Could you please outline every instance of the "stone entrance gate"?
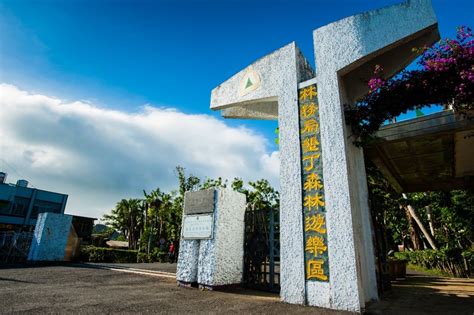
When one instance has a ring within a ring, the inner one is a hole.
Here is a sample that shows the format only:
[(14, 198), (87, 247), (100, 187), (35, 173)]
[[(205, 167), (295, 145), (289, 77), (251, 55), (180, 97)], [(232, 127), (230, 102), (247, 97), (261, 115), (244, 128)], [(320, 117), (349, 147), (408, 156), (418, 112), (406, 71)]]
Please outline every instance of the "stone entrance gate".
[[(284, 302), (360, 312), (369, 301), (378, 299), (376, 280), (374, 251), (363, 150), (355, 146), (351, 128), (345, 124), (344, 104), (350, 104), (368, 92), (366, 82), (371, 76), (375, 65), (383, 64), (387, 77), (396, 74), (416, 58), (418, 53), (411, 48), (434, 44), (439, 38), (436, 16), (429, 0), (410, 0), (400, 4), (349, 17), (319, 28), (313, 32), (315, 72), (295, 43), (291, 43), (256, 61), (214, 89), (211, 96), (211, 109), (222, 111), (223, 117), (278, 120), (280, 141), (280, 167), (281, 297)], [(305, 18), (311, 18), (305, 9)]]

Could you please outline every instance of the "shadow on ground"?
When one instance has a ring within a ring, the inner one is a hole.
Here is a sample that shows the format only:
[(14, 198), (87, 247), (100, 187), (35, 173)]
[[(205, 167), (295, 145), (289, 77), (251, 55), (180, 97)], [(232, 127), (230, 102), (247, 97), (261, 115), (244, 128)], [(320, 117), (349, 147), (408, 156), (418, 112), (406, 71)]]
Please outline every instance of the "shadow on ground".
[(474, 281), (471, 279), (438, 277), (416, 274), (408, 274), (406, 279), (399, 280), (392, 282), (392, 290), (379, 301), (369, 306), (366, 310), (366, 314), (467, 314), (472, 315), (474, 312)]
[[(155, 273), (172, 271), (177, 266), (169, 264), (114, 264), (114, 271), (101, 264), (58, 264), (49, 266), (19, 265), (0, 267), (0, 313), (148, 313), (186, 313), (225, 314), (229, 313), (262, 314), (346, 314), (348, 313), (281, 303), (278, 295), (265, 292), (238, 288), (231, 288), (224, 291), (205, 291), (177, 287), (174, 277), (159, 277)], [(469, 279), (448, 278), (409, 274), (406, 279), (395, 281), (391, 292), (381, 300), (369, 306), (366, 310), (366, 314), (474, 314), (474, 281)], [(134, 274), (119, 269), (146, 269), (156, 275)]]

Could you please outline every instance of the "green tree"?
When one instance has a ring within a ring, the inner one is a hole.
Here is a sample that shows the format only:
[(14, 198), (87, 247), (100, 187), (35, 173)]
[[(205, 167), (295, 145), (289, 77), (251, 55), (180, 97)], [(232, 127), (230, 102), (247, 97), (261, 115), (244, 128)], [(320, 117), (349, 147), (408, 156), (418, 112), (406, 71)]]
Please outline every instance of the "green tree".
[(110, 213), (112, 214), (104, 215), (104, 220), (114, 228), (122, 232), (127, 237), (129, 244), (129, 248), (133, 249), (137, 249), (139, 240), (144, 224), (144, 207), (142, 201), (139, 199), (122, 199)]
[(163, 220), (160, 209), (162, 201), (161, 192), (159, 187), (148, 194), (143, 190), (144, 198), (145, 212), (145, 216), (144, 227), (140, 243), (142, 248), (145, 246), (149, 255), (152, 248), (152, 244), (156, 242), (157, 236), (159, 237), (162, 232)]
[[(198, 177), (191, 174), (187, 175), (184, 167), (176, 166), (176, 174), (178, 181), (178, 189), (169, 193), (163, 192), (158, 188), (149, 192), (143, 191), (144, 199), (122, 199), (110, 213), (104, 216), (105, 221), (125, 236), (129, 243), (129, 247), (134, 249), (145, 250), (148, 255), (152, 253), (162, 237), (169, 242), (179, 240), (181, 231), (182, 217), (184, 202), (184, 196), (186, 192), (212, 188), (227, 188), (229, 182), (220, 177), (216, 179), (207, 178), (200, 186), (201, 181)], [(279, 194), (270, 184), (267, 180), (262, 179), (255, 182), (249, 182), (246, 188), (242, 179), (236, 178), (231, 184), (231, 188), (247, 195), (248, 206), (256, 210), (279, 206)]]
[(176, 166), (176, 174), (178, 178), (178, 192), (173, 194), (174, 198), (170, 198), (171, 205), (167, 208), (167, 212), (169, 220), (168, 222), (169, 232), (169, 240), (173, 241), (178, 240), (181, 232), (181, 224), (182, 210), (184, 206), (184, 196), (187, 191), (195, 191), (199, 189), (200, 179), (192, 174), (186, 176), (185, 168), (181, 166)]
[(274, 189), (267, 180), (261, 179), (255, 182), (250, 182), (248, 183), (251, 188), (247, 193), (247, 203), (252, 209), (275, 208), (279, 208), (279, 192)]
[(231, 184), (231, 188), (236, 191), (240, 192), (246, 195), (247, 201), (247, 207), (254, 210), (269, 208), (279, 208), (279, 192), (271, 186), (271, 184), (267, 181), (269, 180), (261, 179), (255, 182), (248, 182), (248, 188), (246, 188), (242, 179), (240, 178), (235, 178)]
[(202, 185), (200, 187), (201, 190), (213, 188), (226, 188), (227, 186), (227, 180), (223, 180), (220, 176), (216, 179), (206, 178), (206, 179)]
[(179, 192), (178, 198), (181, 198), (183, 202), (184, 200), (184, 196), (185, 192), (189, 191), (193, 191), (197, 190), (199, 186), (200, 180), (199, 178), (191, 174), (188, 177), (185, 172), (185, 168), (181, 166), (177, 166), (176, 169), (176, 173), (178, 178), (179, 184), (178, 190)]
[(418, 218), (425, 227), (430, 226), (429, 232), (434, 239), (438, 248), (471, 248), (473, 244), (474, 208), (474, 192), (467, 190), (437, 191), (416, 193), (407, 193), (407, 200), (403, 199), (400, 194), (395, 191), (374, 165), (367, 161), (367, 177), (369, 190), (371, 211), (375, 224), (376, 231), (384, 235), (377, 235), (377, 239), (382, 240), (386, 243), (387, 249), (397, 249), (397, 244), (404, 244), (406, 248), (416, 249), (420, 246), (421, 250), (425, 244), (429, 246), (426, 238), (406, 212), (406, 205), (410, 204), (416, 210)]
[(166, 233), (165, 236), (167, 240), (174, 241), (179, 240), (181, 231), (182, 211), (182, 205), (180, 201), (176, 196), (176, 193), (171, 193), (162, 195), (163, 201), (162, 205), (164, 220), (164, 229)]
[(412, 193), (408, 195), (413, 204), (417, 208), (420, 217), (424, 222), (431, 223), (433, 227), (434, 237), (437, 243), (442, 248), (470, 248), (473, 243), (473, 235), (472, 226), (474, 226), (474, 192), (466, 190), (453, 190), (451, 191), (442, 191), (419, 193)]

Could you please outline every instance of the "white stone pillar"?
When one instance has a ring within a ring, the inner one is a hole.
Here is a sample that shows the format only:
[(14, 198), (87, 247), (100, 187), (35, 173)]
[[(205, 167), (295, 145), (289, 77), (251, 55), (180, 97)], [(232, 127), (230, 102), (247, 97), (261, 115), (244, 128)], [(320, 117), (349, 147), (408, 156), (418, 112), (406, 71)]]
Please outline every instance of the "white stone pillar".
[(396, 73), (417, 56), (410, 49), (430, 43), (437, 39), (436, 19), (429, 0), (413, 0), (401, 4), (349, 17), (322, 27), (314, 31), (314, 41), (315, 57), (317, 69), (318, 98), (320, 109), (321, 140), (324, 170), (324, 183), (326, 203), (329, 260), (330, 264), (330, 283), (308, 283), (308, 304), (335, 309), (354, 311), (361, 311), (367, 301), (377, 299), (377, 290), (375, 272), (375, 263), (363, 150), (354, 146), (350, 128), (345, 124), (344, 105), (354, 101), (368, 91), (364, 79), (368, 80), (376, 64), (381, 64), (388, 75)]
[(201, 240), (200, 243), (198, 271), (198, 284), (210, 287), (215, 287), (241, 283), (243, 275), (244, 245), (244, 224), (246, 204), (246, 198), (244, 194), (227, 189), (221, 189), (216, 191), (216, 206), (214, 214), (214, 238), (207, 240)]
[(188, 240), (181, 237), (179, 247), (179, 253), (178, 257), (176, 277), (178, 281), (184, 284), (190, 284), (197, 283), (198, 267), (199, 256), (200, 240)]
[[(205, 191), (187, 192), (185, 196), (185, 204), (183, 226), (177, 270), (177, 281), (183, 283), (197, 283), (201, 286), (212, 288), (241, 283), (243, 271), (244, 237), (244, 219), (246, 204), (246, 198), (244, 194), (227, 189), (210, 189)], [(188, 231), (194, 233), (192, 224), (196, 224), (196, 221), (188, 220), (200, 217), (202, 220), (211, 217), (210, 233), (203, 236), (199, 234), (199, 226), (194, 239), (189, 239)]]
[[(213, 90), (211, 98), (211, 110), (223, 110), (223, 116), (233, 118), (272, 119), (278, 119), (280, 143), (280, 229), (281, 289), (280, 294), (283, 301), (296, 304), (305, 304), (304, 236), (303, 225), (302, 202), (301, 156), (299, 139), (298, 84), (314, 77), (314, 73), (309, 64), (293, 42), (260, 59), (245, 69), (241, 71)], [(248, 79), (255, 84), (246, 90)]]

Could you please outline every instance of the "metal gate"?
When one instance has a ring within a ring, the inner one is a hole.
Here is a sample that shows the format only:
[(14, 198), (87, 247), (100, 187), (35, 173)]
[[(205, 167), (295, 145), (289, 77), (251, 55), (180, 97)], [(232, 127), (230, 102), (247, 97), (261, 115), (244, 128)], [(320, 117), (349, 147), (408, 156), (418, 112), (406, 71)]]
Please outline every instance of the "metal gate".
[(33, 237), (33, 232), (15, 232), (11, 231), (5, 232), (1, 231), (0, 234), (0, 263), (17, 263), (26, 262)]
[(267, 208), (269, 209), (257, 210), (246, 209), (245, 218), (244, 281), (244, 285), (249, 288), (274, 292), (280, 292), (280, 240), (279, 209)]

